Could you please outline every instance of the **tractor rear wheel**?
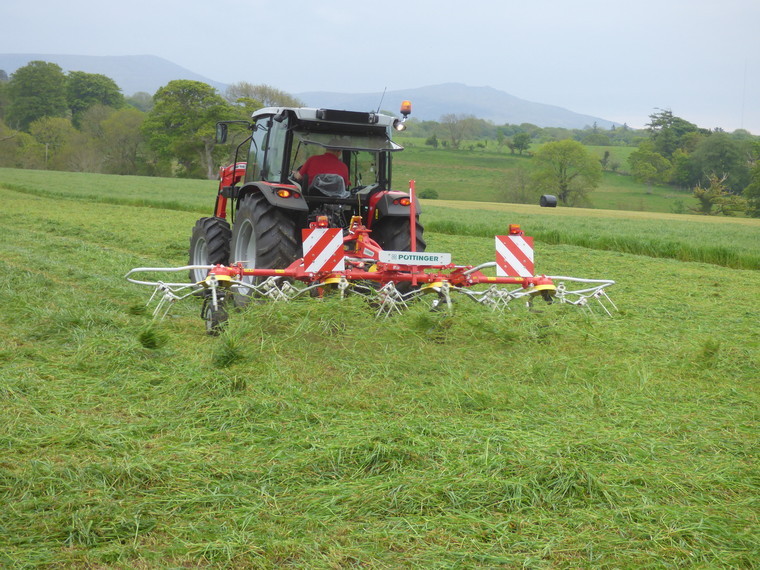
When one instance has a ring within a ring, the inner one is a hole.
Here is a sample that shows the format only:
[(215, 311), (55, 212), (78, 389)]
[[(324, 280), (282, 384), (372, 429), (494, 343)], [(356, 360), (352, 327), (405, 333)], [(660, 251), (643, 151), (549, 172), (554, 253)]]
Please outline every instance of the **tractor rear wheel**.
[[(406, 217), (386, 217), (377, 221), (372, 228), (371, 236), (384, 250), (391, 251), (411, 251), (411, 243), (410, 220)], [(426, 245), (423, 237), (424, 229), (417, 219), (416, 226), (416, 247), (417, 251), (425, 251)]]
[[(300, 257), (301, 242), (298, 237), (296, 221), (284, 211), (271, 205), (263, 194), (256, 193), (245, 196), (240, 203), (232, 230), (231, 257), (234, 262), (242, 262), (244, 268), (285, 268)], [(250, 299), (251, 288), (244, 288), (234, 295), (235, 304), (239, 306), (246, 305)], [(246, 276), (241, 281), (252, 284), (257, 282), (257, 278)]]
[[(385, 251), (411, 251), (411, 242), (410, 219), (407, 217), (386, 217), (377, 221), (372, 228), (371, 236)], [(421, 252), (426, 250), (426, 244), (423, 237), (424, 228), (417, 219), (416, 224), (416, 250)], [(405, 282), (396, 283), (396, 288), (403, 294), (409, 293), (413, 288), (411, 283)]]
[[(189, 259), (189, 265), (205, 265), (228, 264), (229, 260), (231, 232), (228, 222), (222, 218), (214, 217), (205, 217), (198, 220), (194, 226), (190, 240)], [(190, 269), (189, 274), (190, 282), (197, 283), (203, 281), (209, 272), (205, 269)]]

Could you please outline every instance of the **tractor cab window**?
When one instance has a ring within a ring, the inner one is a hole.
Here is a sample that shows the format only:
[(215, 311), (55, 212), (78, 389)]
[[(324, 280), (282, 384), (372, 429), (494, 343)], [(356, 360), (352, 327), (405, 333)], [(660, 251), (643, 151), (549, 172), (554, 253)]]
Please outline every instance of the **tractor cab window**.
[[(261, 179), (266, 181), (279, 183), (283, 181), (283, 164), (286, 151), (286, 145), (289, 120), (286, 118), (280, 121), (276, 120), (270, 122), (269, 137), (267, 143), (267, 150), (264, 164), (262, 171)], [(288, 172), (286, 164), (284, 172)]]
[(375, 184), (386, 184), (384, 178), (381, 174), (379, 166), (381, 155), (379, 152), (356, 151), (351, 151), (349, 159), (350, 160), (349, 169), (353, 186), (367, 186)]
[(389, 180), (387, 153), (399, 150), (403, 148), (390, 140), (383, 131), (377, 134), (367, 134), (324, 132), (302, 131), (298, 130), (294, 132), (291, 159), (291, 169), (297, 169), (310, 157), (317, 154), (322, 154), (326, 148), (342, 148), (342, 158), (349, 168), (349, 177), (353, 186), (366, 186), (374, 184), (387, 185)]
[(266, 140), (269, 130), (268, 125), (272, 120), (265, 118), (258, 121), (253, 132), (250, 147), (248, 159), (248, 165), (246, 170), (245, 181), (247, 182), (260, 180), (264, 163), (266, 146)]

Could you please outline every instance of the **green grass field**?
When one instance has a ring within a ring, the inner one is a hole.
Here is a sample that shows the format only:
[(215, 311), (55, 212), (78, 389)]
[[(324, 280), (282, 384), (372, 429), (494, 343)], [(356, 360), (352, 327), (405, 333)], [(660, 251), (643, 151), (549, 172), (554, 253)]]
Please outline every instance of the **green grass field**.
[[(536, 265), (541, 273), (616, 279), (610, 293), (620, 309), (612, 318), (590, 317), (567, 306), (551, 305), (532, 313), (519, 306), (501, 316), (460, 300), (452, 316), (417, 305), (398, 318), (378, 322), (363, 304), (326, 299), (274, 305), (256, 304), (236, 315), (220, 337), (205, 336), (198, 300), (187, 300), (157, 327), (140, 309), (150, 292), (123, 280), (130, 267), (185, 264), (190, 231), (200, 211), (207, 215), (213, 202), (213, 183), (206, 182), (0, 170), (0, 268), (0, 451), (0, 566), (73, 568), (478, 567), (755, 567), (760, 556), (757, 449), (760, 352), (758, 305), (760, 271), (663, 257), (661, 245), (630, 253), (637, 234), (644, 243), (654, 233), (661, 243), (699, 242), (703, 250), (735, 243), (746, 260), (758, 258), (760, 222), (667, 215), (429, 201), (423, 205), (429, 251), (450, 251), (458, 263), (493, 260), (492, 228), (513, 222), (536, 234)], [(586, 234), (605, 241), (585, 247), (567, 241)], [(554, 227), (565, 242), (538, 234)]]

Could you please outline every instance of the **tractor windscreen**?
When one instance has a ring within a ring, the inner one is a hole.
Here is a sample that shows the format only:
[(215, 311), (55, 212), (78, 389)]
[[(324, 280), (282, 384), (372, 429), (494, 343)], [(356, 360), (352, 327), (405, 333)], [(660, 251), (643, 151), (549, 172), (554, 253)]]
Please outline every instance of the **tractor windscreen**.
[(403, 150), (403, 147), (395, 143), (389, 139), (384, 129), (368, 133), (366, 127), (360, 132), (318, 132), (302, 130), (294, 130), (293, 147), (291, 158), (291, 169), (297, 169), (311, 156), (322, 153), (327, 149), (339, 149), (343, 151), (343, 159), (349, 167), (349, 175), (351, 186), (359, 186), (375, 184), (386, 185), (390, 184), (390, 160), (386, 158), (386, 153)]
[(303, 131), (296, 131), (294, 134), (297, 141), (303, 145), (313, 145), (324, 148), (337, 148), (345, 150), (375, 152), (391, 152), (403, 150), (403, 147), (395, 143), (388, 138), (384, 132), (374, 135), (369, 135), (365, 133), (359, 134), (346, 134), (326, 133)]

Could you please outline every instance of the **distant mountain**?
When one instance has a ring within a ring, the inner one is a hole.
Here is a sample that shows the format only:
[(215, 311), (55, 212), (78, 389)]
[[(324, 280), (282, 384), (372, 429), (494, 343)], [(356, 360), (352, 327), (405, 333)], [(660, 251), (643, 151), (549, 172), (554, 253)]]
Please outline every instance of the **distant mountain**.
[(393, 109), (395, 113), (402, 100), (410, 100), (413, 105), (412, 117), (422, 120), (439, 121), (443, 114), (473, 115), (478, 118), (489, 120), (498, 125), (529, 123), (542, 127), (584, 128), (596, 122), (600, 128), (608, 128), (617, 123), (597, 117), (576, 113), (560, 107), (524, 100), (490, 87), (475, 87), (457, 83), (448, 83), (437, 85), (385, 93), (381, 106), (380, 101), (382, 93), (351, 94), (328, 92), (308, 92), (295, 95), (312, 107), (328, 107), (368, 111), (375, 110), (380, 106), (384, 109)]
[[(457, 83), (437, 85), (384, 93), (372, 93), (352, 94), (332, 92), (306, 92), (295, 95), (309, 106), (357, 110), (392, 109), (395, 114), (401, 100), (411, 100), (413, 104), (412, 118), (438, 121), (445, 114), (471, 115), (491, 121), (497, 125), (529, 123), (542, 127), (582, 128), (595, 124), (605, 129), (618, 124), (602, 118), (576, 113), (561, 107), (528, 101), (490, 87), (475, 87)], [(124, 56), (97, 56), (30, 54), (0, 54), (0, 69), (11, 75), (16, 69), (36, 60), (56, 63), (65, 71), (81, 71), (106, 75), (115, 81), (126, 96), (142, 91), (153, 95), (157, 89), (176, 79), (187, 79), (205, 82), (223, 93), (229, 85), (209, 79), (159, 57), (148, 55)]]
[(210, 85), (223, 92), (228, 85), (209, 79), (159, 57), (149, 55), (117, 56), (52, 55), (48, 54), (0, 54), (0, 68), (10, 76), (15, 70), (26, 65), (32, 61), (44, 61), (57, 64), (65, 71), (80, 71), (101, 74), (113, 79), (125, 95), (129, 96), (137, 92), (146, 92), (152, 95), (171, 80), (184, 79), (200, 81)]

